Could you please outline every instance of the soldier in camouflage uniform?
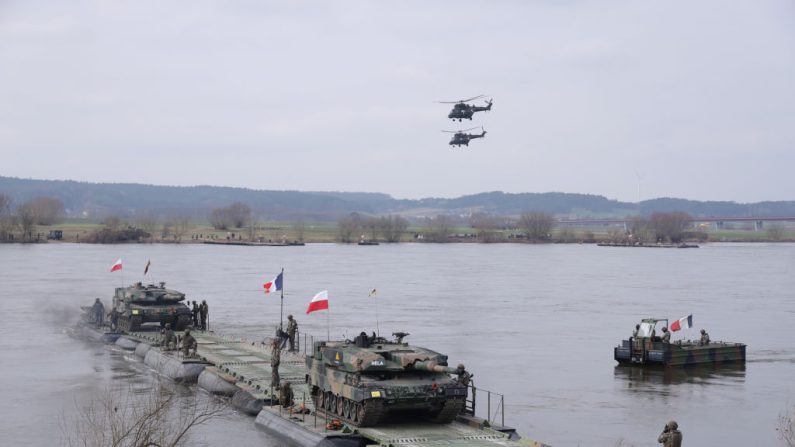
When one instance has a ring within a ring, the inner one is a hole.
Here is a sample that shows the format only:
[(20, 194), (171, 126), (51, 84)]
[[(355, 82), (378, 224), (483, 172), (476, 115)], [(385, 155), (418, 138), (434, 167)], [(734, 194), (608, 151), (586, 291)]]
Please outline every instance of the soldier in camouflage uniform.
[(192, 355), (196, 356), (197, 346), (197, 342), (195, 338), (190, 334), (190, 330), (186, 330), (182, 342), (182, 349), (184, 357), (188, 357), (191, 349), (193, 350)]
[(666, 424), (665, 428), (658, 438), (658, 443), (664, 444), (663, 447), (682, 447), (682, 433), (678, 429), (678, 424), (672, 420)]
[(708, 345), (710, 342), (710, 338), (708, 334), (704, 329), (701, 329), (701, 335), (699, 344), (702, 345)]
[(666, 343), (670, 343), (671, 335), (671, 334), (667, 327), (663, 327), (662, 330), (663, 334), (661, 338), (661, 342)]
[(473, 376), (474, 375), (465, 370), (465, 366), (462, 364), (458, 364), (456, 373), (458, 376), (458, 380), (462, 385), (467, 386), (470, 384)]
[(98, 297), (92, 307), (93, 316), (94, 322), (97, 326), (101, 326), (103, 322), (104, 316), (104, 305)]
[(271, 361), (272, 377), (271, 385), (276, 389), (278, 389), (280, 385), (279, 371), (280, 359), (280, 352), (281, 352), (279, 340), (275, 338), (272, 343)]
[(294, 394), (291, 388), (290, 383), (285, 380), (281, 382), (279, 397), (279, 404), (283, 407), (289, 407), (293, 406)]
[(292, 315), (288, 315), (287, 335), (288, 335), (289, 348), (288, 352), (296, 352), (295, 345), (295, 338), (297, 330), (297, 322)]
[(199, 305), (200, 327), (202, 331), (206, 331), (207, 329), (208, 306), (205, 299), (201, 301), (203, 302)]
[(170, 323), (167, 323), (164, 328), (162, 333), (163, 337), (161, 344), (164, 346), (164, 350), (170, 350), (173, 343), (173, 349), (176, 349), (177, 343), (176, 337), (171, 327)]

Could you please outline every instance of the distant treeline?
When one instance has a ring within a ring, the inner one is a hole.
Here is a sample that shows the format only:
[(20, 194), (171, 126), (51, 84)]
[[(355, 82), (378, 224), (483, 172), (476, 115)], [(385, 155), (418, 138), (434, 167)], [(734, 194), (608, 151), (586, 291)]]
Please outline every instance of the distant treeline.
[(25, 203), (37, 197), (50, 197), (63, 203), (66, 217), (82, 217), (99, 220), (112, 215), (127, 219), (144, 215), (168, 218), (180, 217), (195, 220), (207, 221), (213, 210), (226, 207), (235, 202), (245, 204), (258, 219), (281, 221), (335, 221), (351, 213), (370, 215), (401, 215), (411, 219), (447, 214), (452, 215), (469, 215), (476, 213), (516, 217), (529, 210), (533, 210), (571, 218), (606, 217), (624, 217), (637, 214), (650, 215), (655, 212), (683, 212), (695, 217), (722, 216), (743, 217), (795, 216), (795, 201), (783, 201), (742, 204), (733, 202), (699, 201), (670, 198), (661, 198), (643, 201), (639, 204), (612, 200), (596, 195), (560, 193), (518, 193), (488, 192), (455, 198), (395, 199), (386, 194), (374, 193), (273, 191), (211, 186), (194, 186), (190, 187), (96, 183), (56, 180), (33, 180), (0, 176), (0, 192), (12, 199), (15, 204)]

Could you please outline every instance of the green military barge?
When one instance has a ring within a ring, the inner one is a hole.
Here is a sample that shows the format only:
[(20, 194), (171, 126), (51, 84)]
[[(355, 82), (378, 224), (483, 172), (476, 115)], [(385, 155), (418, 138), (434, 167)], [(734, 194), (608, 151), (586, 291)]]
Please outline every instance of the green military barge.
[[(211, 393), (231, 397), (231, 404), (245, 413), (256, 416), (255, 425), (260, 429), (280, 438), (286, 446), (305, 447), (430, 447), (443, 445), (473, 447), (546, 446), (525, 438), (521, 439), (514, 429), (504, 426), (504, 406), (502, 396), (493, 401), (491, 392), (476, 389), (472, 383), (462, 386), (447, 375), (452, 369), (434, 362), (444, 363), (445, 357), (431, 351), (424, 351), (420, 357), (429, 357), (427, 363), (412, 362), (411, 372), (390, 371), (386, 367), (382, 374), (416, 375), (423, 380), (430, 380), (429, 391), (446, 397), (437, 403), (454, 402), (456, 411), (462, 411), (454, 417), (438, 417), (438, 407), (444, 414), (447, 404), (437, 407), (435, 402), (420, 410), (437, 421), (411, 419), (407, 421), (378, 418), (378, 423), (367, 427), (354, 417), (345, 417), (345, 406), (327, 405), (318, 409), (315, 402), (328, 402), (324, 397), (319, 399), (320, 369), (313, 367), (314, 373), (306, 367), (320, 358), (331, 360), (323, 367), (335, 369), (336, 354), (331, 357), (322, 355), (340, 352), (340, 360), (353, 352), (354, 343), (328, 344), (329, 352), (323, 352), (326, 342), (314, 343), (304, 338), (304, 353), (286, 353), (281, 356), (280, 374), (282, 380), (291, 384), (294, 398), (292, 407), (279, 405), (279, 392), (271, 387), (271, 350), (267, 345), (200, 331), (193, 332), (197, 345), (197, 355), (184, 357), (182, 353), (161, 348), (161, 334), (153, 328), (120, 334), (108, 331), (108, 327), (85, 323), (81, 327), (80, 334), (97, 333), (89, 338), (109, 342), (118, 337), (114, 344), (124, 349), (132, 350), (149, 366), (173, 380), (185, 383), (195, 383)], [(391, 405), (386, 389), (396, 390), (402, 386), (416, 389), (418, 384), (401, 376), (387, 388), (381, 383), (385, 404)], [(486, 395), (487, 418), (478, 417), (475, 413), (475, 393)], [(391, 350), (377, 355), (398, 359), (402, 353)], [(369, 366), (380, 369), (379, 360), (373, 351)], [(394, 342), (403, 351), (413, 350), (406, 343)], [(492, 403), (499, 406), (500, 420), (493, 411)], [(357, 366), (356, 360), (368, 353), (359, 351), (352, 365)], [(447, 393), (439, 384), (461, 392)], [(354, 383), (356, 372), (344, 382)]]
[(657, 325), (668, 328), (668, 320), (651, 318), (642, 320), (636, 335), (626, 340), (622, 340), (620, 345), (614, 348), (614, 359), (622, 365), (641, 365), (671, 367), (706, 365), (735, 364), (744, 364), (746, 357), (746, 345), (741, 343), (710, 341), (703, 343), (697, 340), (681, 340), (670, 343), (662, 340), (657, 334)]

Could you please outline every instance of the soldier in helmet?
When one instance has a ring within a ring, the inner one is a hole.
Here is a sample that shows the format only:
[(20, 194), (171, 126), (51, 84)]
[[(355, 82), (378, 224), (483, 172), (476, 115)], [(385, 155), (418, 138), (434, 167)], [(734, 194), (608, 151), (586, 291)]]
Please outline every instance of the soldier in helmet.
[(671, 333), (669, 332), (667, 327), (663, 327), (662, 330), (663, 334), (661, 338), (661, 342), (666, 343), (670, 343), (671, 335)]
[(678, 426), (677, 422), (672, 420), (666, 424), (664, 430), (658, 438), (658, 443), (663, 444), (663, 447), (681, 447), (682, 443), (682, 433), (678, 430)]
[(464, 364), (457, 364), (456, 374), (458, 375), (458, 379), (459, 383), (465, 386), (469, 386), (471, 382), (473, 376), (474, 375), (465, 370)]
[(288, 352), (296, 352), (295, 345), (295, 338), (297, 330), (297, 322), (292, 315), (288, 315), (287, 335), (288, 335), (289, 348)]
[(636, 324), (635, 328), (632, 332), (632, 337), (633, 339), (637, 337), (640, 330), (640, 324)]
[(101, 326), (103, 322), (104, 316), (104, 305), (99, 298), (96, 298), (95, 302), (92, 306), (92, 309), (94, 322), (97, 326)]
[(196, 356), (197, 346), (197, 342), (195, 338), (191, 335), (190, 330), (186, 330), (182, 342), (182, 349), (184, 358), (189, 356), (189, 352), (192, 348), (192, 355)]
[(162, 346), (163, 344), (165, 350), (170, 350), (173, 343), (173, 348), (176, 349), (177, 343), (176, 337), (171, 327), (170, 323), (166, 323), (166, 324), (162, 332), (163, 337), (162, 342)]
[(203, 302), (199, 305), (200, 327), (202, 331), (206, 331), (207, 329), (208, 306), (205, 299), (201, 301)]
[(293, 406), (294, 395), (289, 382), (285, 380), (281, 382), (281, 386), (279, 390), (279, 404), (283, 407), (289, 407)]
[(710, 342), (710, 338), (707, 332), (703, 329), (701, 329), (700, 332), (701, 334), (699, 344), (702, 345), (708, 345)]
[(192, 304), (191, 314), (192, 320), (192, 325), (195, 329), (199, 327), (198, 320), (199, 309), (198, 305), (196, 301), (193, 301)]
[(271, 386), (278, 389), (280, 385), (279, 371), (280, 359), (280, 343), (278, 339), (274, 339), (272, 343), (271, 361), (272, 377)]

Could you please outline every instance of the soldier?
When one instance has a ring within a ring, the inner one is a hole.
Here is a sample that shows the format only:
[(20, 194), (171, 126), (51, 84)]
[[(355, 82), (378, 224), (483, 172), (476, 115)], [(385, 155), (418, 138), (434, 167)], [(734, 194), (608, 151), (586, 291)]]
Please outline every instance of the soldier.
[(279, 373), (280, 357), (280, 344), (278, 339), (274, 339), (272, 343), (271, 361), (272, 377), (271, 386), (278, 390), (280, 383)]
[(292, 315), (288, 315), (287, 335), (288, 335), (289, 348), (288, 352), (296, 352), (295, 345), (295, 339), (297, 328), (297, 322)]
[(632, 333), (632, 337), (633, 339), (637, 337), (640, 329), (640, 325), (638, 324), (636, 324), (635, 328)]
[(202, 302), (199, 306), (200, 322), (201, 330), (206, 332), (207, 328), (208, 306), (206, 302), (206, 300), (202, 300)]
[(289, 382), (285, 380), (281, 382), (281, 385), (279, 395), (279, 404), (283, 407), (287, 408), (293, 406), (294, 395)]
[(198, 328), (198, 316), (199, 310), (198, 305), (196, 301), (192, 301), (192, 308), (191, 312), (192, 318), (192, 324), (194, 328)]
[(97, 326), (101, 326), (103, 322), (104, 316), (104, 306), (100, 299), (96, 298), (95, 302), (92, 306), (92, 309), (94, 322)]
[(701, 335), (699, 344), (702, 345), (706, 345), (710, 344), (710, 338), (708, 334), (704, 329), (701, 329)]
[(682, 443), (682, 433), (678, 429), (678, 424), (672, 420), (666, 424), (664, 430), (658, 438), (658, 443), (663, 444), (663, 447), (681, 447)]
[(457, 367), (456, 374), (458, 375), (458, 379), (459, 383), (465, 386), (469, 386), (472, 380), (473, 375), (465, 370), (465, 366), (462, 364), (458, 364)]
[(661, 342), (666, 343), (670, 343), (671, 335), (671, 333), (669, 332), (667, 327), (663, 327), (662, 330), (663, 334), (661, 338)]
[(165, 350), (171, 350), (171, 345), (173, 344), (175, 350), (177, 344), (175, 335), (171, 327), (170, 323), (166, 323), (166, 324), (162, 332), (163, 339), (162, 340), (162, 344)]
[(190, 334), (190, 330), (186, 330), (182, 342), (182, 349), (184, 358), (189, 356), (189, 352), (192, 348), (193, 352), (192, 355), (196, 356), (197, 346), (197, 342), (195, 338)]

